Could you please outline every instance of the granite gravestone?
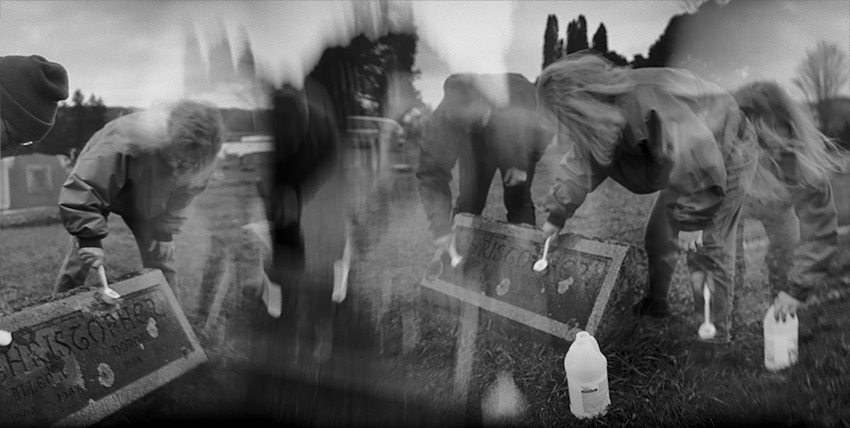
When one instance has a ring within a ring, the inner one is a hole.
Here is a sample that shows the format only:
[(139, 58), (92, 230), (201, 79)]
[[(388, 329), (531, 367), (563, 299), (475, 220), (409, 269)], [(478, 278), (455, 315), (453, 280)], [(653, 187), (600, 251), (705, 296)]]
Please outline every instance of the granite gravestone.
[(206, 361), (206, 356), (160, 270), (151, 270), (139, 276), (109, 285), (123, 296), (115, 305), (101, 299), (101, 290), (72, 291), (66, 296), (24, 308), (0, 319), (0, 328), (12, 332), (12, 342), (7, 346), (0, 346), (0, 426), (91, 425)]
[(465, 214), (455, 216), (456, 248), (465, 260), (453, 269), (447, 256), (432, 262), (421, 284), (438, 295), (431, 295), (431, 300), (446, 305), (455, 305), (462, 302), (490, 311), (512, 320), (571, 342), (581, 329), (589, 332), (599, 339), (630, 323), (632, 318), (631, 306), (646, 277), (646, 262), (644, 251), (625, 244), (587, 238), (572, 234), (562, 234), (550, 244), (547, 270), (535, 273), (532, 265), (542, 256), (545, 237), (538, 229), (528, 226), (495, 222)]

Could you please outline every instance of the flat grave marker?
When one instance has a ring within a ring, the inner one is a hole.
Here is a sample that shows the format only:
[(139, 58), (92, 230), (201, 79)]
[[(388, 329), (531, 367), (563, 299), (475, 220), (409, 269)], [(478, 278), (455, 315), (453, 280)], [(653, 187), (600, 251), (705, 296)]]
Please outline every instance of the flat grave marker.
[(138, 276), (109, 285), (123, 296), (117, 305), (110, 305), (100, 298), (100, 289), (79, 292), (54, 300), (29, 306), (0, 318), (0, 328), (12, 333), (12, 342), (7, 346), (0, 346), (0, 426), (91, 425), (203, 363), (207, 358), (165, 278), (160, 270), (150, 270)]
[(448, 297), (434, 300), (451, 305), (461, 302), (487, 310), (527, 326), (569, 341), (573, 340), (577, 332), (584, 330), (599, 338), (630, 322), (635, 294), (644, 283), (646, 268), (644, 251), (629, 245), (592, 239), (572, 234), (562, 234), (551, 242), (548, 258), (548, 268), (542, 272), (534, 272), (533, 265), (542, 255), (545, 238), (542, 232), (532, 227), (491, 221), (465, 214), (457, 214), (455, 218), (456, 248), (465, 260), (456, 268), (451, 268), (447, 256), (432, 263), (421, 283), (426, 289)]

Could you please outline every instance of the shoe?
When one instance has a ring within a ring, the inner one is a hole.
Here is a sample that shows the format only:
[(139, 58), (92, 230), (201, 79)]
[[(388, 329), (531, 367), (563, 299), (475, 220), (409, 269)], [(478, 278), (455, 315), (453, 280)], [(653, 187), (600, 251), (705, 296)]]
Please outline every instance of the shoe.
[(657, 318), (665, 318), (671, 316), (669, 305), (666, 301), (653, 299), (654, 298), (645, 297), (633, 307), (633, 312), (636, 316), (641, 317), (648, 315)]
[(262, 300), (265, 304), (269, 315), (274, 318), (279, 318), (282, 312), (282, 291), (280, 285), (273, 282), (264, 274), (264, 280)]
[(334, 264), (334, 287), (332, 297), (333, 302), (338, 303), (342, 303), (346, 297), (348, 288), (348, 284), (349, 264), (344, 260), (337, 260)]

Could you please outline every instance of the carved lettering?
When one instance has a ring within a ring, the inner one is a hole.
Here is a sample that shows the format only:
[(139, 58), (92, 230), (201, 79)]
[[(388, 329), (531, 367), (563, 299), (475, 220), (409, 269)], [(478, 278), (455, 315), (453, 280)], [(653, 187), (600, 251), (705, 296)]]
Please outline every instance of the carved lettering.
[(22, 422), (26, 418), (32, 416), (36, 414), (37, 406), (33, 405), (16, 414), (12, 415), (12, 422), (15, 423)]
[(143, 361), (141, 357), (140, 356), (136, 356), (131, 359), (123, 362), (124, 369), (130, 369), (143, 363)]
[(118, 323), (118, 318), (112, 313), (107, 313), (109, 314), (102, 315), (101, 318), (110, 334), (113, 339), (116, 338), (115, 329)]
[(71, 354), (71, 346), (62, 338), (66, 332), (63, 330), (55, 330), (53, 338), (55, 343), (61, 346), (68, 352), (64, 355), (59, 355), (64, 357)]
[(90, 342), (88, 338), (81, 334), (77, 335), (78, 331), (82, 333), (80, 329), (81, 325), (77, 324), (71, 327), (71, 336), (72, 342), (76, 349), (81, 350), (85, 350), (89, 348)]
[(64, 390), (60, 390), (56, 395), (60, 403), (63, 403), (76, 396), (80, 395), (85, 390), (82, 386), (75, 384)]
[(153, 299), (149, 298), (145, 298), (144, 303), (150, 314), (154, 315), (161, 316), (163, 315), (157, 307), (157, 306)]
[[(87, 324), (88, 330), (88, 334), (94, 342), (98, 343), (104, 341), (106, 335), (104, 329), (96, 318), (92, 318)], [(93, 330), (93, 326), (97, 328)], [(97, 333), (94, 332), (97, 331)]]
[[(130, 331), (134, 330), (136, 326), (134, 325), (130, 316), (124, 307), (121, 307), (117, 312), (119, 320), (126, 331)], [(122, 315), (122, 311), (123, 313), (125, 315)]]
[(26, 379), (23, 383), (12, 388), (14, 398), (16, 403), (18, 403), (24, 399), (31, 396), (48, 387), (56, 384), (63, 380), (68, 378), (67, 373), (63, 370), (54, 371), (48, 372), (35, 378)]
[[(20, 346), (14, 346), (5, 354), (6, 358), (7, 364), (10, 368), (13, 377), (17, 377), (24, 373), (26, 373), (30, 371), (26, 365), (23, 356), (21, 355)], [(19, 358), (14, 358), (11, 356), (12, 352), (16, 352)], [(22, 368), (22, 371), (18, 371), (15, 364), (18, 364), (18, 368)]]

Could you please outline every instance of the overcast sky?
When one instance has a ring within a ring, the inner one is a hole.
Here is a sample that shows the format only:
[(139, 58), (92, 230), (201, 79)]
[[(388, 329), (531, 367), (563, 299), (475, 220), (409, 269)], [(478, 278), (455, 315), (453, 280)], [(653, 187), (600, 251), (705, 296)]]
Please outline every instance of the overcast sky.
[[(27, 1), (3, 0), (0, 4), (0, 54), (40, 54), (67, 67), (72, 88), (101, 96), (107, 105), (146, 107), (157, 100), (178, 98), (182, 93), (183, 57), (185, 30), (190, 27), (201, 32), (203, 45), (215, 20), (220, 17), (235, 46), (239, 46), (239, 25), (245, 25), (256, 56), (262, 67), (276, 79), (299, 76), (311, 68), (325, 46), (341, 44), (362, 29), (362, 20), (355, 26), (355, 9), (364, 9), (345, 1), (200, 2), (120, 1)], [(599, 1), (435, 2), (393, 2), (394, 22), (401, 28), (416, 25), (420, 36), (419, 54), (415, 66), (423, 73), (416, 83), (425, 101), (435, 106), (442, 96), (442, 82), (451, 72), (517, 71), (533, 81), (541, 69), (544, 26), (549, 13), (557, 16), (562, 37), (569, 21), (584, 13), (591, 38), (601, 21), (607, 27), (609, 48), (630, 59), (636, 54), (646, 55), (649, 47), (661, 34), (672, 16), (685, 11), (680, 1)], [(850, 56), (850, 1), (781, 2), (781, 11), (748, 23), (747, 31), (765, 41), (755, 57), (761, 59), (746, 71), (744, 78), (770, 78), (788, 84), (805, 52), (821, 38), (836, 43)]]

